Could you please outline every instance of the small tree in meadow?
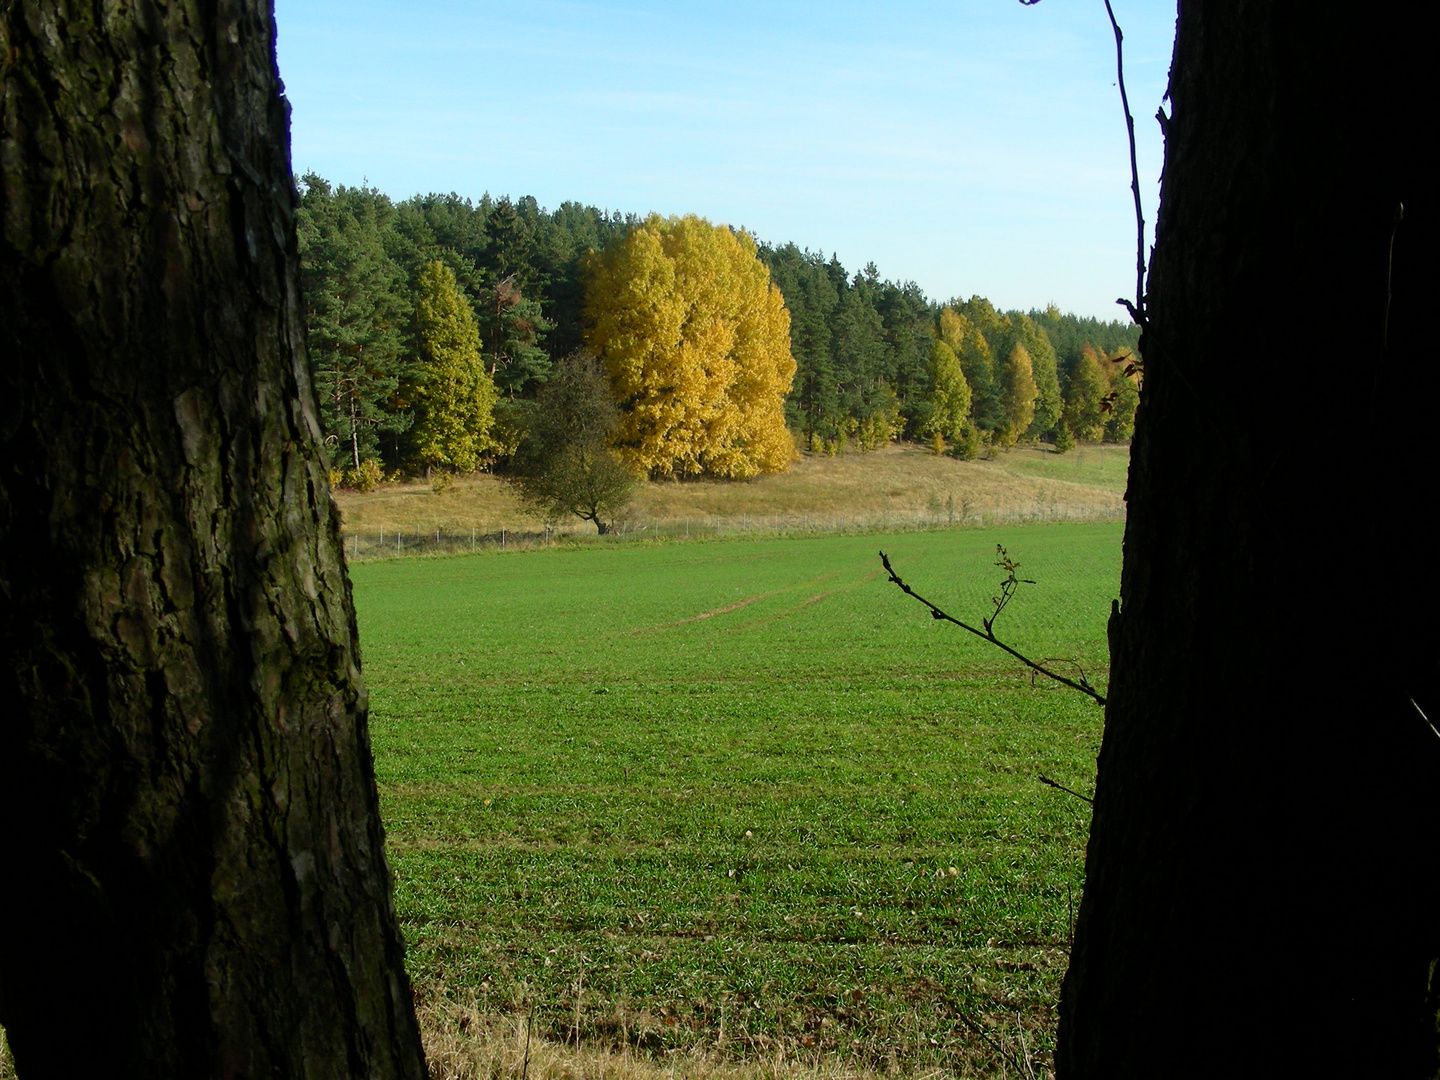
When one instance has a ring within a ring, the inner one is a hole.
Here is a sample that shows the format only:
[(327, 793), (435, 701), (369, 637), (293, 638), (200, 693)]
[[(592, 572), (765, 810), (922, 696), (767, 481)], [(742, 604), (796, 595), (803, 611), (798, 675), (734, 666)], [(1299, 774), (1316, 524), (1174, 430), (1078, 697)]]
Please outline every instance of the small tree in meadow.
[(516, 456), (517, 471), (512, 480), (525, 503), (551, 523), (572, 516), (594, 522), (600, 534), (608, 533), (628, 502), (638, 481), (636, 470), (617, 455), (610, 445), (621, 420), (609, 381), (596, 358), (582, 351), (560, 361), (538, 394), (529, 430)]

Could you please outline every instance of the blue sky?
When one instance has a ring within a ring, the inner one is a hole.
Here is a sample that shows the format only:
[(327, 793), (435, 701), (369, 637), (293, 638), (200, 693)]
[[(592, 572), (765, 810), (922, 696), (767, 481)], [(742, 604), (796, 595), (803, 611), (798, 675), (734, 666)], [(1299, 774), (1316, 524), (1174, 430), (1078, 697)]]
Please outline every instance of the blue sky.
[[(1115, 80), (1113, 39), (1102, 0), (1047, 0), (1030, 8), (1011, 0), (654, 3), (404, 0), (276, 0), (280, 67), (293, 108), (293, 158), (297, 173), (312, 169), (338, 184), (367, 182), (397, 198), (425, 192), (533, 195), (548, 209), (567, 199), (631, 213), (695, 214), (749, 230), (762, 239), (836, 253), (852, 272), (872, 260), (885, 278), (916, 281), (934, 299), (983, 294), (1002, 309), (1059, 305), (1083, 315), (1124, 317), (1113, 301), (1134, 291), (1134, 224), (1125, 133)], [(1136, 121), (1147, 226), (1154, 221), (1162, 148), (1154, 114), (1165, 88), (1174, 28), (1174, 4), (1158, 0), (1111, 0), (1126, 37), (1126, 80)]]

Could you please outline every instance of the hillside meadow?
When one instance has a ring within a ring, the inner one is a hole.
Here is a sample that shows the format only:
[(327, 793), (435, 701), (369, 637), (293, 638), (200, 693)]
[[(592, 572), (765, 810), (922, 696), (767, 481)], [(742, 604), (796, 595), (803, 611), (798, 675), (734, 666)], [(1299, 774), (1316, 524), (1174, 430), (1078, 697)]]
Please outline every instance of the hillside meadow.
[(437, 1076), (507, 1075), (522, 1068), (527, 1036), (535, 1076), (687, 1076), (1044, 1075), (1053, 1041), (1053, 1013), (1080, 887), (1088, 805), (1039, 782), (1040, 774), (1088, 794), (1101, 732), (1101, 710), (1079, 694), (1041, 683), (1000, 652), (935, 620), (885, 580), (877, 552), (883, 547), (915, 588), (963, 617), (984, 615), (1001, 576), (992, 563), (1001, 543), (1034, 580), (1002, 616), (1000, 634), (1035, 656), (1074, 659), (1103, 684), (1105, 619), (1118, 586), (1121, 525), (1107, 522), (659, 543), (578, 544), (446, 558), (367, 560), (353, 566), (381, 798), (411, 968)]
[[(661, 531), (667, 534), (766, 530), (780, 532), (884, 527), (885, 523), (993, 524), (1039, 520), (1115, 520), (1122, 517), (1128, 446), (1091, 444), (1061, 456), (1044, 449), (1024, 448), (998, 454), (993, 460), (968, 462), (936, 455), (915, 444), (895, 443), (869, 454), (801, 455), (787, 471), (746, 481), (644, 481), (623, 521), (627, 532)], [(478, 473), (437, 492), (424, 482), (392, 483), (366, 494), (343, 490), (335, 492), (347, 535), (370, 540), (399, 533), (419, 538), (437, 532), (457, 536), (538, 533), (542, 522), (522, 508), (509, 485), (496, 476)], [(574, 535), (593, 534), (594, 526), (577, 521), (560, 525), (560, 532)]]

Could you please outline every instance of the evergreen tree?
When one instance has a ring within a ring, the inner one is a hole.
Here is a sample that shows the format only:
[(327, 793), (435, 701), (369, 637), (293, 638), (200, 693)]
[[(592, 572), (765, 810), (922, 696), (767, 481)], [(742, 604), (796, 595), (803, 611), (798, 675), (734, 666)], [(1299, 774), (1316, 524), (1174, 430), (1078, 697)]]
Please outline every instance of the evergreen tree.
[[(833, 365), (843, 419), (841, 425), (843, 434), (852, 438), (862, 450), (872, 450), (889, 441), (901, 428), (899, 401), (885, 378), (888, 351), (884, 324), (874, 304), (874, 285), (870, 275), (858, 274), (841, 289), (832, 342)], [(833, 258), (830, 268), (832, 274), (838, 264)]]
[(398, 205), (386, 237), (387, 248), (393, 260), (408, 272), (411, 292), (418, 288), (420, 274), (431, 261), (441, 261), (451, 269), (466, 296), (475, 296), (486, 278), (476, 261), (476, 252), (482, 250), (485, 243), (483, 217), (456, 196), (443, 197), (433, 196), (411, 198)]
[(544, 261), (544, 271), (548, 284), (540, 295), (545, 316), (554, 326), (544, 339), (551, 356), (563, 356), (583, 348), (584, 260), (590, 250), (602, 250), (639, 223), (633, 215), (610, 214), (573, 202), (566, 202), (550, 215), (543, 243), (537, 253)]
[(478, 261), (494, 281), (510, 279), (517, 290), (526, 293), (539, 292), (546, 283), (537, 261), (536, 231), (539, 214), (534, 198), (527, 196), (513, 203), (507, 195), (494, 204), (486, 219), (487, 244), (484, 254)]
[(488, 245), (485, 215), (470, 200), (453, 193), (416, 196), (401, 203), (397, 209), (397, 226), (422, 242), (433, 258), (439, 249), (449, 250), (471, 267), (480, 264)]
[(977, 327), (967, 325), (961, 347), (957, 354), (964, 376), (972, 392), (971, 420), (978, 430), (994, 433), (1003, 423), (1003, 414), (993, 360), (988, 343)]
[(931, 347), (935, 340), (933, 310), (918, 286), (912, 282), (901, 284), (885, 282), (876, 290), (875, 305), (885, 330), (886, 346), (886, 366), (882, 376), (894, 392), (900, 413), (904, 418), (905, 434), (912, 436), (919, 434), (923, 412), (927, 412), (930, 398), (928, 373)]
[(541, 314), (541, 303), (522, 294), (513, 274), (480, 289), (477, 306), (479, 327), (482, 339), (488, 343), (485, 352), (487, 367), (500, 392), (512, 397), (523, 393), (546, 380), (552, 361), (539, 343), (543, 336), (554, 325)]
[(791, 316), (791, 351), (797, 365), (793, 391), (786, 399), (787, 419), (803, 434), (808, 450), (826, 449), (839, 443), (841, 414), (832, 353), (832, 321), (839, 302), (834, 284), (827, 273), (822, 256), (799, 250), (793, 243), (778, 249), (760, 247), (759, 254), (770, 270), (772, 281), (780, 290)]
[(313, 173), (305, 175), (296, 220), (308, 335), (308, 352), (315, 382), (325, 442), (335, 467), (358, 471), (364, 462), (379, 460), (379, 433), (406, 431), (414, 415), (396, 406), (396, 395), (405, 367), (403, 328), (409, 316), (409, 306), (403, 292), (404, 274), (384, 250), (383, 231), (392, 213), (387, 199), (370, 188), (332, 190), (327, 182)]
[(469, 304), (459, 288), (453, 271), (440, 260), (431, 260), (420, 273), (415, 307), (421, 363), (413, 393), (419, 415), (412, 438), (416, 459), (427, 468), (447, 467), (462, 473), (473, 472), (481, 463), (481, 456), (493, 446), (489, 436), (497, 390), (482, 362), (479, 333)]

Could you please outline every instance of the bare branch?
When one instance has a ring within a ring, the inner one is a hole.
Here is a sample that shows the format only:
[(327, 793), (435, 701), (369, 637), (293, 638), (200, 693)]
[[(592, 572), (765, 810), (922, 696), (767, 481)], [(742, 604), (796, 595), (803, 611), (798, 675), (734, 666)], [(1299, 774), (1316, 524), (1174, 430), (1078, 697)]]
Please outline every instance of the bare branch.
[[(1145, 302), (1145, 284), (1146, 268), (1144, 254), (1144, 224), (1138, 170), (1134, 119), (1129, 105), (1123, 70), (1123, 34), (1116, 19), (1109, 0), (1103, 0), (1116, 41), (1117, 80), (1127, 127), (1137, 232), (1136, 294), (1133, 303), (1123, 298), (1116, 300), (1117, 304), (1124, 306), (1136, 324), (1148, 330), (1148, 321)], [(1018, 0), (1024, 6), (1034, 6), (1041, 0)], [(1167, 123), (1162, 111), (1158, 116), (1163, 130)]]
[(1410, 698), (1410, 702), (1426, 725), (1436, 734), (1437, 738), (1440, 738), (1440, 731), (1430, 719), (1414, 698)]
[(1044, 784), (1067, 793), (1093, 805), (1093, 798), (1086, 796), (1067, 787), (1049, 778), (1042, 774), (1038, 774), (1038, 780)]
[(1120, 300), (1136, 323), (1144, 328), (1147, 324), (1145, 298), (1144, 224), (1138, 170), (1134, 119), (1129, 105), (1123, 70), (1123, 34), (1116, 20), (1109, 0), (1103, 0), (1114, 34), (1116, 44), (1117, 78), (1128, 134), (1133, 195), (1137, 228), (1136, 294), (1134, 304)]
[(992, 631), (994, 616), (985, 621), (985, 629), (981, 629), (953, 617), (935, 604), (918, 594), (898, 576), (885, 553), (880, 551), (882, 564), (892, 582), (906, 594), (927, 608), (934, 619), (951, 623), (994, 645), (1017, 659), (1035, 672), (1089, 696), (1102, 708), (1106, 702), (1105, 697), (1098, 693), (1082, 673), (1076, 681), (1048, 669), (997, 638)]

